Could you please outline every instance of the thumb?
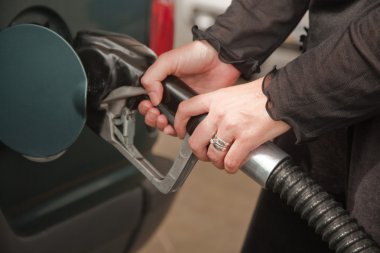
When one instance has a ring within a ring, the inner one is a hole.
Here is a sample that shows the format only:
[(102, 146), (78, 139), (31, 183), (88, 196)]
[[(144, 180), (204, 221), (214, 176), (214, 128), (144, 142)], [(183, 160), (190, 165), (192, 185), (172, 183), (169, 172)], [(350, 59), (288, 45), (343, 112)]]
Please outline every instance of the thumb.
[(141, 83), (147, 92), (150, 99), (153, 105), (156, 106), (161, 102), (163, 94), (163, 87), (161, 82), (156, 80), (151, 80), (147, 78), (150, 76), (146, 76), (146, 74), (144, 74), (144, 75), (141, 79)]
[(141, 84), (146, 90), (151, 100), (153, 105), (157, 105), (161, 102), (163, 94), (163, 87), (161, 82), (174, 72), (175, 67), (173, 61), (165, 58), (164, 54), (158, 58), (145, 73), (141, 79)]
[[(159, 81), (153, 81), (148, 84), (148, 88), (144, 88), (146, 89), (150, 100), (153, 105), (153, 106), (157, 106), (161, 101), (163, 96), (163, 86), (161, 82)], [(146, 86), (144, 85), (143, 85), (144, 87)]]

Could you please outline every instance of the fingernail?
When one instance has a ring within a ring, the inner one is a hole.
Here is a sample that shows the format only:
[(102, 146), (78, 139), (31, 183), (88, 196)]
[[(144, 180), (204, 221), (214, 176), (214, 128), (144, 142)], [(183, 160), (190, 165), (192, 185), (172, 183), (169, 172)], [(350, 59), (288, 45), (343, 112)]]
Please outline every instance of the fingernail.
[(144, 103), (142, 105), (142, 109), (146, 111), (149, 109), (150, 109), (150, 107), (147, 103), (143, 102), (145, 103), (141, 102)]
[(225, 168), (226, 173), (231, 174), (233, 174), (233, 171), (229, 169)]
[(166, 126), (163, 131), (165, 133), (163, 134), (169, 135), (170, 133), (170, 128), (169, 130)]

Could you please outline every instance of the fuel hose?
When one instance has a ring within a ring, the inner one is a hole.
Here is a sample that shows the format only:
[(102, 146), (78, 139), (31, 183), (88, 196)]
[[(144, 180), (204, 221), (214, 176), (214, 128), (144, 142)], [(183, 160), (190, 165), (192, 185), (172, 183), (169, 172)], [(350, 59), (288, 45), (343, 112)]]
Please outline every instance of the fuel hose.
[[(306, 173), (298, 165), (294, 164), (290, 157), (273, 143), (267, 142), (262, 145), (252, 152), (246, 162), (240, 169), (263, 187), (276, 193), (304, 219), (307, 221), (308, 225), (314, 228), (315, 232), (321, 236), (322, 240), (326, 241), (331, 249), (338, 253), (359, 253), (380, 252), (378, 245), (371, 237), (343, 207), (341, 203), (335, 201), (333, 197), (325, 191)], [(162, 113), (166, 115), (171, 123), (180, 102), (194, 96), (195, 92), (190, 89), (180, 80), (174, 77), (170, 77), (164, 81), (164, 92), (163, 99), (160, 105), (158, 106)], [(202, 115), (191, 118), (187, 126), (188, 133), (191, 134), (206, 115)]]
[(286, 159), (279, 164), (270, 175), (266, 183), (266, 188), (280, 195), (286, 201), (289, 206), (293, 207), (294, 211), (300, 214), (302, 218), (306, 220), (309, 226), (313, 227), (316, 233), (321, 235), (322, 239), (328, 243), (330, 248), (338, 253), (375, 252), (380, 252), (376, 242), (364, 230), (357, 222), (354, 218), (352, 218), (339, 202), (335, 201), (331, 195), (326, 192), (298, 166), (293, 163), (290, 159)]

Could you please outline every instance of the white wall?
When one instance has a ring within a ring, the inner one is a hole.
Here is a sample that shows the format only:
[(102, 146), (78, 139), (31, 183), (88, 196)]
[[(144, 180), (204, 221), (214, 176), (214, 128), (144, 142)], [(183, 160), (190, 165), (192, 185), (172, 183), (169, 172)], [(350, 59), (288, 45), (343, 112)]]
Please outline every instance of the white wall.
[(196, 24), (202, 28), (206, 28), (207, 24), (212, 25), (216, 16), (224, 12), (226, 8), (231, 4), (231, 0), (175, 0), (175, 47), (179, 46), (192, 41), (191, 27)]

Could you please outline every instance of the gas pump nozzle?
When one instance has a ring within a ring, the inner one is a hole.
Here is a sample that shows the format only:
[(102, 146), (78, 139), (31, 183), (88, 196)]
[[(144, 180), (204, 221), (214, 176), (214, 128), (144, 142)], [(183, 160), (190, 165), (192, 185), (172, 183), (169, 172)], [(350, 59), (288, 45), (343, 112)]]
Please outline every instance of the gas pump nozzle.
[[(134, 144), (135, 118), (137, 104), (143, 99), (147, 97), (140, 85), (140, 77), (148, 67), (152, 64), (156, 57), (149, 48), (129, 36), (109, 33), (101, 33), (83, 32), (78, 34), (75, 45), (76, 50), (84, 65), (89, 82), (88, 95), (87, 124), (104, 139), (111, 144), (123, 155), (163, 193), (175, 192), (181, 186), (197, 161), (188, 144), (188, 135), (184, 140), (172, 166), (166, 175), (161, 174), (136, 148)], [(282, 161), (289, 156), (271, 143), (266, 143), (251, 153), (249, 158), (242, 168), (244, 172), (265, 187), (266, 181), (274, 168)], [(163, 81), (164, 91), (163, 100), (158, 107), (162, 113), (168, 117), (169, 122), (173, 123), (174, 116), (180, 102), (196, 95), (191, 89), (178, 78), (172, 76)], [(205, 115), (201, 115), (190, 120), (187, 129), (190, 135)]]

